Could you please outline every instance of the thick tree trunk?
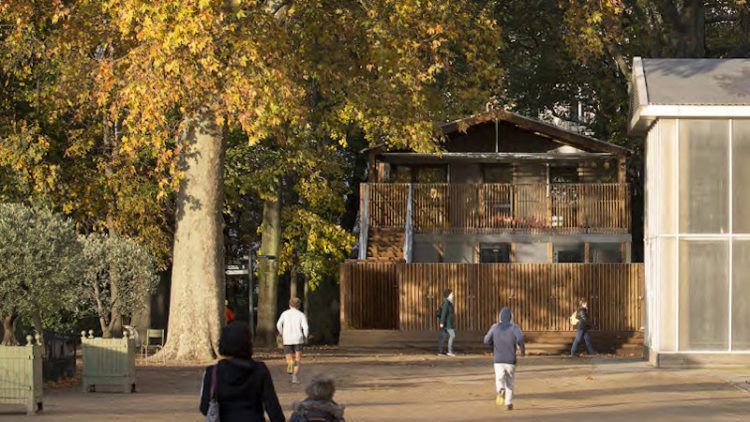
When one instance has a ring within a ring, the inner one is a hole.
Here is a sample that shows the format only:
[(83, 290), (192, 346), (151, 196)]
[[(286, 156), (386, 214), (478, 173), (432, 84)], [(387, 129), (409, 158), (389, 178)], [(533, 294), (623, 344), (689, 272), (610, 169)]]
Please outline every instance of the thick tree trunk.
[[(278, 281), (278, 259), (280, 247), (281, 231), (281, 226), (280, 222), (281, 212), (280, 196), (277, 194), (275, 198), (264, 201), (261, 246), (259, 252), (259, 285), (258, 322), (256, 334), (256, 342), (260, 345), (273, 345), (275, 341), (276, 329)], [(270, 256), (275, 258), (267, 258)]]
[(217, 126), (215, 114), (204, 110), (200, 115), (185, 122), (183, 147), (180, 164), (183, 178), (176, 200), (176, 228), (174, 242), (170, 308), (168, 324), (167, 341), (162, 353), (169, 359), (184, 360), (209, 360), (218, 356), (218, 344), (221, 328), (224, 323), (223, 307), (225, 298), (223, 227), (223, 175), (226, 140), (223, 128)]
[(3, 330), (4, 330), (2, 342), (1, 344), (5, 346), (15, 346), (19, 345), (19, 344), (15, 335), (17, 319), (17, 315), (9, 315), (3, 316)]

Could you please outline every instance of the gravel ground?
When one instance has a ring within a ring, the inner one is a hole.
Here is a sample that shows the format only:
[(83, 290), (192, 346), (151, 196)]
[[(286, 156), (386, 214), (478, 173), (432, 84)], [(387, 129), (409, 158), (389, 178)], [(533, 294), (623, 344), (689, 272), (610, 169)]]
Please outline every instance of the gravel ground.
[[(519, 359), (513, 412), (498, 408), (494, 403), (494, 386), (491, 357), (487, 355), (468, 355), (452, 358), (423, 354), (385, 353), (378, 355), (361, 352), (330, 349), (308, 352), (302, 367), (302, 385), (292, 385), (284, 371), (284, 362), (279, 355), (262, 355), (271, 369), (282, 406), (289, 416), (292, 402), (304, 398), (304, 384), (313, 374), (324, 373), (334, 377), (338, 385), (336, 400), (346, 405), (347, 421), (409, 421), (413, 420), (480, 421), (511, 417), (515, 420), (638, 421), (654, 420), (739, 421), (750, 415), (750, 388), (745, 388), (750, 377), (750, 368), (707, 370), (658, 370), (641, 361), (611, 358), (530, 357)], [(37, 417), (42, 420), (69, 421), (203, 421), (197, 410), (203, 364), (165, 366), (141, 362), (137, 370), (138, 392), (134, 394), (111, 392), (84, 394), (75, 382), (61, 383), (45, 389), (44, 412)], [(21, 413), (10, 413), (21, 408), (0, 405), (0, 421), (26, 419)]]

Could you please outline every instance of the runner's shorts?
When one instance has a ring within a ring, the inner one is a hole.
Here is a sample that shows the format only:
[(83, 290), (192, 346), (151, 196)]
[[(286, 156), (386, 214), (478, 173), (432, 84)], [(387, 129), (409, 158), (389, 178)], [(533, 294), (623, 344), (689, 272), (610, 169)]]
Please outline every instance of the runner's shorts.
[(292, 354), (297, 352), (301, 352), (303, 348), (303, 344), (296, 344), (294, 345), (284, 345), (284, 353), (287, 354)]

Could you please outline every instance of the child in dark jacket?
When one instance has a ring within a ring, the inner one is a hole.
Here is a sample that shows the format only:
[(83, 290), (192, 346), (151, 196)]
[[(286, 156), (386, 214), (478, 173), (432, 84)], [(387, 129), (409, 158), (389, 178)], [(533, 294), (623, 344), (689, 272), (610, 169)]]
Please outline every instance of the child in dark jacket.
[(493, 347), (495, 376), (497, 397), (496, 402), (499, 407), (505, 404), (507, 410), (512, 410), (513, 388), (516, 360), (516, 347), (520, 348), (521, 355), (525, 356), (525, 346), (522, 332), (519, 327), (511, 322), (512, 318), (512, 314), (509, 308), (505, 307), (500, 312), (500, 322), (493, 325), (484, 337), (484, 343)]
[(306, 389), (307, 398), (301, 402), (293, 403), (293, 413), (289, 422), (344, 422), (344, 406), (340, 405), (333, 401), (333, 396), (335, 392), (335, 385), (333, 380), (329, 378), (321, 376), (317, 376), (312, 379), (310, 384)]

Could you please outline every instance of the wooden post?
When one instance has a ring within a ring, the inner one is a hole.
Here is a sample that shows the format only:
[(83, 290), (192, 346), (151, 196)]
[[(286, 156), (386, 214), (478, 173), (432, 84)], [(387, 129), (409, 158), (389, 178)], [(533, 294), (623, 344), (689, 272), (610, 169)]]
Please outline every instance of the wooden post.
[(413, 184), (409, 182), (408, 189), (407, 206), (405, 220), (405, 235), (403, 249), (403, 256), (406, 263), (412, 263), (413, 239), (413, 226), (412, 222), (413, 206)]
[(359, 250), (358, 257), (361, 261), (367, 259), (368, 237), (369, 202), (369, 184), (362, 184), (360, 187), (360, 222), (359, 245)]
[(349, 273), (349, 264), (342, 264), (340, 267), (340, 283), (339, 287), (340, 293), (340, 326), (342, 330), (350, 328), (349, 322), (347, 318), (348, 305), (348, 292), (350, 280)]

